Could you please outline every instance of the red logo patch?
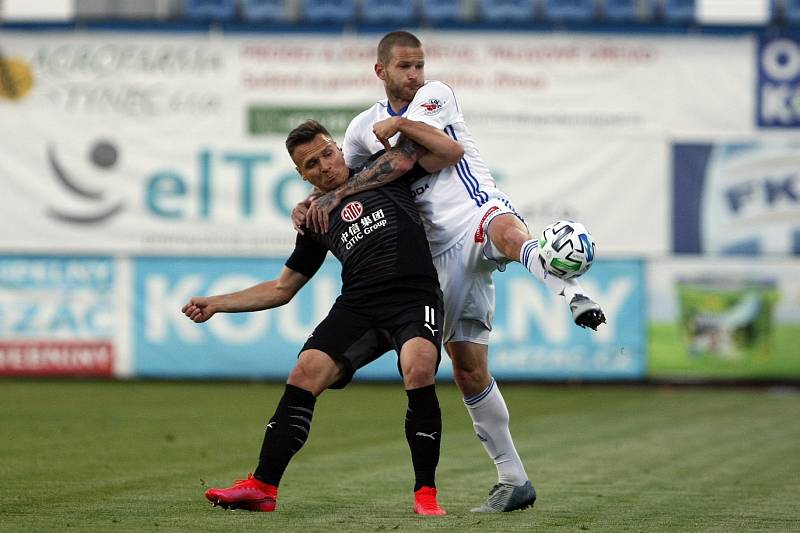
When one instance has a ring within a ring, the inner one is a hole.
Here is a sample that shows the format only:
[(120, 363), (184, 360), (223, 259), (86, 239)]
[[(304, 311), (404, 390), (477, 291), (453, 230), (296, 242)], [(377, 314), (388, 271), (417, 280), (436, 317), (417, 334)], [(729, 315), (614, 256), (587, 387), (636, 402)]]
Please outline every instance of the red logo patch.
[(474, 235), (474, 239), (476, 243), (484, 243), (486, 236), (484, 229), (484, 224), (487, 219), (491, 214), (500, 209), (499, 207), (493, 206), (485, 213), (480, 222), (477, 230)]
[(427, 115), (434, 114), (440, 109), (441, 109), (443, 105), (441, 101), (435, 98), (432, 98), (427, 101), (419, 105), (424, 108)]
[(341, 212), (341, 217), (344, 221), (348, 222), (352, 222), (356, 220), (360, 217), (363, 212), (363, 207), (361, 203), (357, 201), (352, 201), (343, 208)]

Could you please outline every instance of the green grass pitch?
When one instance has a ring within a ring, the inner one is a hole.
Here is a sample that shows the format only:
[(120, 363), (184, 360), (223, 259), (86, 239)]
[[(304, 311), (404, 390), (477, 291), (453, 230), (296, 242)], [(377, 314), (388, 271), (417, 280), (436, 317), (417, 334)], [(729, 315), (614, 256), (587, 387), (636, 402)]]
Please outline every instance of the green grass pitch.
[(788, 389), (716, 389), (511, 385), (502, 387), (512, 415), (512, 432), (540, 498), (533, 509), (498, 515), (474, 515), (468, 509), (482, 501), (495, 480), (495, 471), (474, 434), (457, 391), (451, 384), (438, 386), (444, 419), (443, 452), (438, 475), (440, 502), (450, 513), (444, 517), (417, 517), (411, 512), (412, 476), (402, 423), (406, 403), (401, 384), (353, 385), (343, 391), (328, 391), (318, 402), (310, 438), (284, 475), (277, 513), (231, 512), (212, 507), (202, 498), (206, 487), (226, 485), (254, 468), (266, 422), (282, 392), (282, 385), (235, 383), (146, 383), (23, 381), (5, 379), (0, 385), (0, 531), (137, 531), (379, 531), (435, 529), (447, 531), (800, 531), (800, 394)]

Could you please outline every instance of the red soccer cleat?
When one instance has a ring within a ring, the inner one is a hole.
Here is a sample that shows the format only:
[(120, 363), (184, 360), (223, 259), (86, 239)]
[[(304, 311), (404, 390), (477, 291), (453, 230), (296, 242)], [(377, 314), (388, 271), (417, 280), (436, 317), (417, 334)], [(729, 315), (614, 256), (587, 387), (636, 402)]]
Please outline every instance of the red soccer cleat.
[(260, 481), (250, 474), (246, 480), (237, 480), (233, 486), (221, 489), (217, 488), (212, 488), (206, 491), (205, 496), (213, 505), (232, 510), (237, 509), (259, 512), (275, 512), (278, 491), (277, 487)]
[(415, 492), (414, 501), (414, 512), (417, 514), (430, 516), (443, 515), (448, 514), (439, 505), (436, 498), (438, 489), (430, 487), (424, 486)]

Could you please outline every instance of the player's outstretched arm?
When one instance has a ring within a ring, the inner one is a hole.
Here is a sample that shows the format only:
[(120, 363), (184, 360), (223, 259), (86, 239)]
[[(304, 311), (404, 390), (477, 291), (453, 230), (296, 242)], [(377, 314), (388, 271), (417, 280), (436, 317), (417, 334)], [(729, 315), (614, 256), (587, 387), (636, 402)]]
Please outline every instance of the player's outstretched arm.
[(358, 172), (337, 188), (321, 196), (312, 202), (306, 214), (306, 225), (321, 233), (327, 232), (329, 225), (329, 213), (346, 197), (359, 192), (375, 189), (395, 180), (413, 168), (414, 164), (427, 152), (426, 148), (408, 138), (401, 136), (396, 146), (368, 163)]
[(237, 292), (206, 297), (198, 296), (193, 297), (182, 309), (183, 314), (197, 323), (205, 322), (215, 314), (220, 312), (233, 313), (258, 311), (278, 307), (288, 303), (300, 289), (308, 281), (307, 277), (285, 266), (276, 279), (264, 282)]
[(390, 148), (389, 139), (399, 133), (425, 147), (428, 152), (420, 157), (419, 164), (430, 173), (436, 172), (442, 169), (456, 164), (464, 156), (464, 150), (461, 144), (454, 140), (439, 129), (420, 121), (416, 121), (397, 116), (378, 121), (373, 126), (373, 132), (386, 149)]

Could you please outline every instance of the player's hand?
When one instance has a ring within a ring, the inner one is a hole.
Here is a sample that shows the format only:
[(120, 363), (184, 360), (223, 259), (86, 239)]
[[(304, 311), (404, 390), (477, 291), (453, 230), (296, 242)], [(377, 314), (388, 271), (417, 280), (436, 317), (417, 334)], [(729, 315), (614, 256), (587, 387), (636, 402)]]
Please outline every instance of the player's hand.
[(206, 321), (212, 317), (216, 312), (215, 308), (207, 297), (196, 297), (191, 298), (189, 302), (182, 309), (182, 311), (185, 315), (196, 323), (201, 323)]
[(309, 208), (307, 202), (301, 202), (296, 204), (291, 213), (291, 218), (293, 227), (295, 231), (302, 235), (304, 234), (304, 228), (306, 225), (307, 217), (307, 213)]
[(390, 117), (373, 124), (373, 132), (377, 138), (382, 144), (387, 151), (391, 149), (391, 145), (388, 140), (398, 133), (399, 127), (400, 117)]
[(596, 331), (598, 326), (601, 324), (606, 323), (606, 317), (601, 309), (592, 309), (584, 312), (575, 319), (575, 323), (583, 328), (588, 327)]
[(340, 202), (335, 192), (331, 191), (314, 200), (311, 204), (306, 215), (306, 226), (312, 228), (318, 233), (323, 234), (328, 231), (329, 227), (330, 212), (338, 206)]

